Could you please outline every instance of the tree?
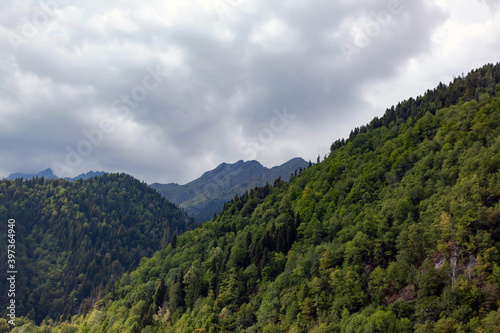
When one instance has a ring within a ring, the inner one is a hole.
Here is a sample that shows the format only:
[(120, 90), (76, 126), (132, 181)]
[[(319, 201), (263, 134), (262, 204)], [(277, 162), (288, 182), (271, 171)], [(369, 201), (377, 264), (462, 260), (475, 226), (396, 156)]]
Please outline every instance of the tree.
[(177, 247), (177, 234), (176, 231), (172, 237), (171, 244), (171, 248), (174, 249)]

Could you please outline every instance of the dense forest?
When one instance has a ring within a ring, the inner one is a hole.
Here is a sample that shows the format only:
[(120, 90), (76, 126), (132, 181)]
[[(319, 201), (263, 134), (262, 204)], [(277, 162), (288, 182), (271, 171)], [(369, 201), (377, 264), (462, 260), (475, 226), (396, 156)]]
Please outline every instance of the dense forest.
[(334, 142), (328, 157), (285, 182), (278, 180), (271, 186), (257, 187), (227, 203), (222, 213), (196, 229), (185, 233), (148, 259), (143, 260), (137, 269), (126, 273), (89, 313), (56, 323), (47, 320), (39, 327), (26, 318), (19, 319), (13, 331), (40, 332), (375, 332), (499, 332), (500, 321), (500, 64), (486, 66), (428, 92), (419, 98), (407, 100), (388, 110), (383, 117), (354, 130), (348, 139)]
[[(26, 316), (38, 323), (47, 318), (58, 320), (68, 318), (72, 315), (86, 312), (105, 294), (124, 273), (137, 267), (142, 257), (150, 257), (156, 251), (166, 246), (174, 234), (180, 234), (195, 227), (194, 222), (181, 210), (145, 184), (125, 174), (111, 174), (73, 182), (58, 179), (50, 180), (42, 178), (6, 180), (0, 182), (0, 220), (16, 219), (17, 263), (19, 270), (17, 277), (17, 314)], [(7, 294), (2, 291), (0, 301), (2, 311), (6, 310)], [(3, 277), (0, 281), (0, 290), (7, 290), (7, 281)], [(0, 268), (5, 273), (7, 260), (2, 260)], [(6, 246), (1, 247), (2, 258), (6, 258)], [(7, 228), (5, 222), (1, 228)]]

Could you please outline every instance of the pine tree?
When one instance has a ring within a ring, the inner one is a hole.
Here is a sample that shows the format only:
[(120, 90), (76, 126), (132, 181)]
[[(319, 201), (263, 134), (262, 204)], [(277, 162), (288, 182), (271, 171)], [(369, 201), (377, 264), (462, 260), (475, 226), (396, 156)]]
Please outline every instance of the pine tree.
[(177, 234), (176, 231), (172, 237), (171, 244), (172, 249), (175, 249), (177, 246)]

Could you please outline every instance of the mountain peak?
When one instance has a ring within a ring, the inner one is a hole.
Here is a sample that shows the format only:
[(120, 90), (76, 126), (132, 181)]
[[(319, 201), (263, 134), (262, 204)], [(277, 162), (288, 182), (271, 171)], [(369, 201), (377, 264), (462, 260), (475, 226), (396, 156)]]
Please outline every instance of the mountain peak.
[[(39, 178), (43, 177), (46, 179), (54, 179), (61, 178), (54, 174), (51, 168), (49, 168), (37, 173), (21, 173), (19, 172), (10, 174), (6, 179), (9, 180), (13, 180), (22, 178), (25, 180), (38, 177)], [(89, 172), (81, 174), (75, 177), (64, 177), (63, 179), (70, 181), (73, 181), (81, 179), (85, 180), (94, 177), (103, 175), (106, 173), (99, 171), (95, 172), (90, 170)]]
[(6, 179), (9, 180), (13, 180), (21, 178), (25, 179), (30, 179), (34, 177), (38, 177), (39, 178), (43, 177), (47, 179), (51, 179), (58, 178), (58, 177), (54, 175), (52, 169), (48, 168), (44, 170), (35, 174), (29, 173), (21, 173), (19, 172), (10, 174)]
[(245, 161), (241, 160), (231, 164), (226, 163), (222, 163), (212, 170), (206, 172), (199, 178), (184, 185), (160, 184), (156, 183), (149, 185), (168, 199), (186, 209), (186, 212), (198, 222), (203, 222), (213, 217), (214, 213), (218, 213), (222, 210), (224, 202), (231, 200), (236, 194), (241, 195), (246, 191), (257, 186), (264, 186), (267, 182), (271, 183), (280, 176), (282, 180), (287, 181), (292, 173), (301, 168), (305, 169), (309, 163), (300, 158), (295, 158), (281, 165), (269, 169), (256, 160)]
[(37, 176), (50, 176), (54, 177), (55, 176), (51, 168), (48, 168), (38, 173)]

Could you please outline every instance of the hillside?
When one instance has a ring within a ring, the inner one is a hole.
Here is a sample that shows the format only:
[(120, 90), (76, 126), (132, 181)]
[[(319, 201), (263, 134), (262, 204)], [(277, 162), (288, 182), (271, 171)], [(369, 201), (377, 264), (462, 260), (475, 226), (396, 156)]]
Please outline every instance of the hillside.
[(336, 141), (327, 159), (285, 182), (276, 181), (274, 186), (259, 187), (225, 205), (225, 210), (213, 220), (179, 237), (176, 241), (143, 262), (135, 271), (125, 274), (115, 287), (88, 315), (75, 317), (71, 321), (37, 327), (23, 319), (17, 323), (27, 331), (141, 332), (497, 332), (500, 327), (500, 64), (486, 66), (454, 81), (450, 86), (442, 85), (421, 97), (403, 102), (388, 110), (383, 117), (354, 130), (349, 139)]
[(174, 184), (176, 183), (164, 184), (156, 183), (149, 185), (158, 191), (169, 200), (177, 204), (186, 210), (187, 214), (192, 217), (198, 222), (204, 222), (209, 220), (222, 211), (224, 203), (232, 199), (237, 195), (241, 195), (255, 186), (264, 186), (267, 182), (271, 183), (275, 180), (281, 177), (282, 180), (288, 181), (290, 175), (301, 169), (305, 169), (308, 165), (306, 161), (300, 158), (295, 158), (281, 165), (270, 168), (266, 168), (256, 161), (239, 161), (233, 164), (223, 163), (213, 170), (205, 172), (201, 177), (184, 185)]
[[(18, 292), (16, 296), (18, 317), (24, 315), (38, 323), (47, 317), (54, 319), (66, 318), (79, 312), (84, 313), (119, 280), (123, 273), (136, 267), (142, 258), (150, 256), (170, 241), (174, 233), (180, 234), (194, 227), (194, 222), (175, 205), (167, 201), (144, 183), (124, 174), (110, 174), (83, 181), (48, 180), (41, 178), (24, 181), (0, 180), (0, 220), (16, 219), (17, 260), (18, 272), (16, 285)], [(1, 308), (6, 309), (7, 295), (2, 293), (0, 299)], [(1, 290), (7, 290), (7, 281), (2, 277), (0, 284)], [(1, 260), (0, 269), (6, 273), (6, 260)], [(0, 249), (1, 257), (6, 259), (6, 245)], [(1, 227), (6, 235), (7, 222)]]

